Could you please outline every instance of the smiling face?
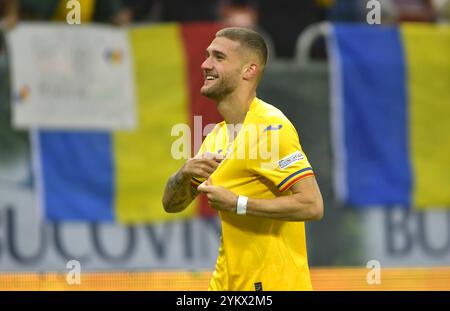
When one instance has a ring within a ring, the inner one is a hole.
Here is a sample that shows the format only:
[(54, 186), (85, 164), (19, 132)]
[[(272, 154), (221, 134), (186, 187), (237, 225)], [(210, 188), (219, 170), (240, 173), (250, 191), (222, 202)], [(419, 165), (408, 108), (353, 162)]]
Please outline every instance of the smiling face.
[(201, 94), (207, 97), (215, 100), (219, 100), (225, 97), (234, 91), (239, 85), (242, 79), (242, 73), (244, 61), (243, 56), (239, 51), (239, 43), (223, 37), (216, 37), (209, 46), (206, 51), (206, 58), (201, 67), (204, 73), (204, 84), (201, 89)]

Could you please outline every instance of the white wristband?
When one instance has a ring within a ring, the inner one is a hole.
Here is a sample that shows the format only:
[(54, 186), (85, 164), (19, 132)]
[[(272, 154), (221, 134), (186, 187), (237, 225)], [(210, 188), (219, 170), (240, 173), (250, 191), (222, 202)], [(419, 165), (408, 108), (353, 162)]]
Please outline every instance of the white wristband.
[(236, 212), (236, 214), (241, 215), (245, 215), (247, 210), (247, 205), (248, 197), (244, 196), (238, 196)]

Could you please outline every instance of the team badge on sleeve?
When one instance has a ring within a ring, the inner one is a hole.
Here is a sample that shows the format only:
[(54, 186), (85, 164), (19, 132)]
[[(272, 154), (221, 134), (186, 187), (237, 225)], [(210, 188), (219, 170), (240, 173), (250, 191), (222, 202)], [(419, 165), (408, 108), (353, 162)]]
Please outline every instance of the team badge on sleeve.
[(306, 157), (300, 152), (295, 152), (282, 159), (278, 161), (278, 166), (282, 169), (284, 169), (295, 163), (304, 159)]

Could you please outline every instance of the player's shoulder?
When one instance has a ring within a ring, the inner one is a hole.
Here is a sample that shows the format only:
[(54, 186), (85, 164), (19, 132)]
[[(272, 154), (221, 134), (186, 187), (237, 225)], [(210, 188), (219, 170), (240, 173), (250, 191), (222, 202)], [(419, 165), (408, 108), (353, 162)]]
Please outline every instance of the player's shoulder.
[(266, 102), (258, 98), (258, 102), (253, 111), (253, 115), (254, 121), (263, 124), (274, 126), (280, 125), (282, 126), (293, 127), (291, 122), (281, 110), (273, 105)]

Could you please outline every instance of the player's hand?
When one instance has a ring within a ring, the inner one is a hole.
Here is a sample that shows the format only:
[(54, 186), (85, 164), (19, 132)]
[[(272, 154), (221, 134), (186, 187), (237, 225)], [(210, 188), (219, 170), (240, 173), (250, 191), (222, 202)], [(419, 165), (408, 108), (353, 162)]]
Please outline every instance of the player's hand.
[(222, 155), (211, 153), (206, 153), (190, 159), (186, 161), (181, 169), (181, 173), (185, 176), (189, 178), (193, 177), (198, 178), (208, 178), (217, 168), (224, 157)]
[(213, 186), (209, 177), (208, 180), (198, 186), (197, 190), (202, 193), (205, 193), (208, 199), (209, 205), (215, 209), (221, 211), (236, 212), (236, 208), (238, 196), (229, 190), (225, 188), (218, 186)]

